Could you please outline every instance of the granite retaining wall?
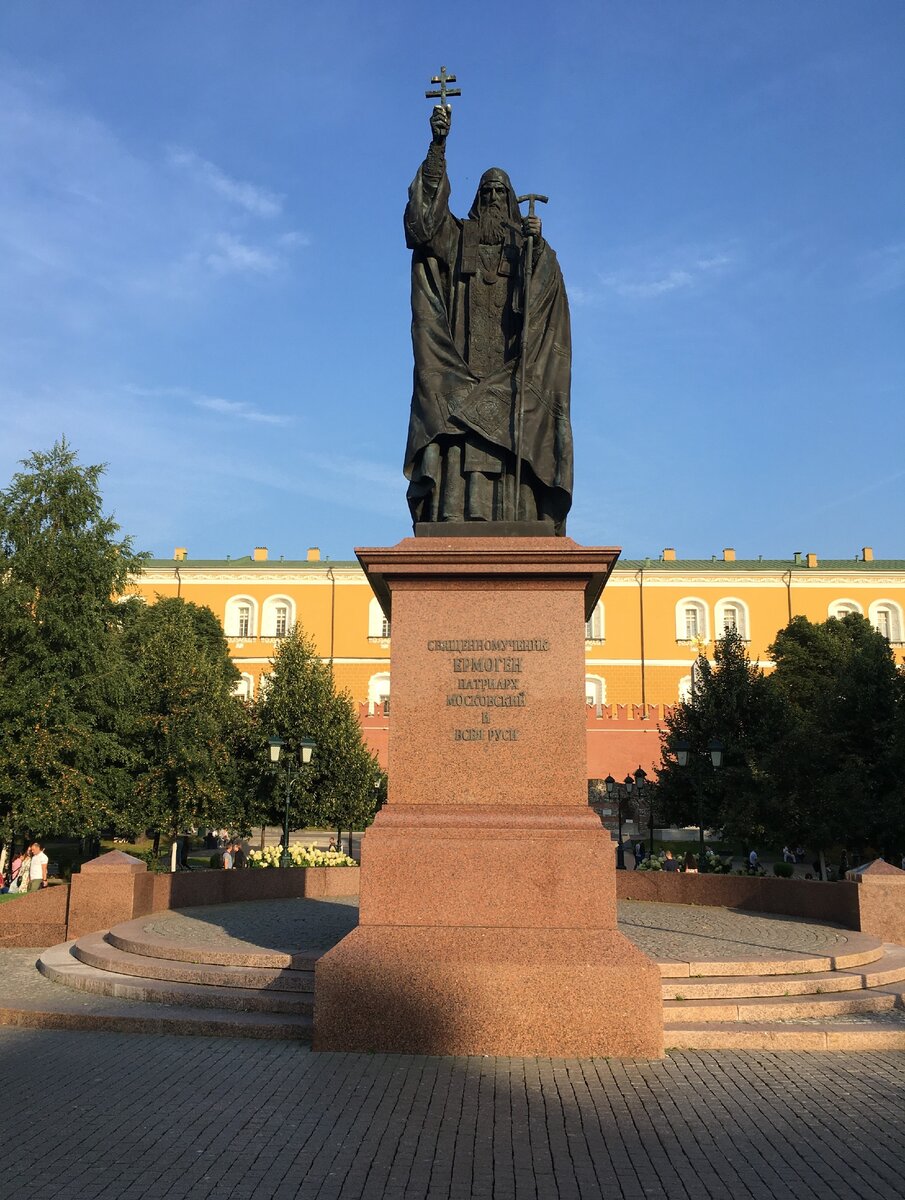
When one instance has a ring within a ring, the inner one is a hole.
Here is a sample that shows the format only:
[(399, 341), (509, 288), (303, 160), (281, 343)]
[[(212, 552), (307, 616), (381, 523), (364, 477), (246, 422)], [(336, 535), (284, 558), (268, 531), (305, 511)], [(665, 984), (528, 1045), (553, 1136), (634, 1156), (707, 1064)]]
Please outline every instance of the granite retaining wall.
[(58, 884), (0, 905), (0, 947), (47, 947), (157, 911), (251, 900), (314, 898), (357, 895), (359, 891), (359, 867), (268, 869), (249, 869), (241, 871), (208, 871), (149, 874), (142, 862), (116, 851), (83, 865), (82, 871), (74, 875), (70, 885)]
[(845, 881), (833, 883), (791, 879), (653, 871), (618, 871), (617, 876), (617, 896), (621, 899), (735, 908), (744, 910), (801, 917), (812, 920), (833, 922), (854, 929), (860, 928), (859, 911), (859, 883)]

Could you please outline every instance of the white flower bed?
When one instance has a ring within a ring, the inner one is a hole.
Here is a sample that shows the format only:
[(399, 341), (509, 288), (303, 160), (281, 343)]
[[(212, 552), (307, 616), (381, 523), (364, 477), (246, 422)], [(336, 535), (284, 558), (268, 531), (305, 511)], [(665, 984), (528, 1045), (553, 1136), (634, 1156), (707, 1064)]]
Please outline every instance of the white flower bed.
[[(342, 852), (334, 850), (323, 850), (313, 845), (305, 846), (299, 843), (289, 845), (290, 866), (303, 868), (314, 867), (354, 867), (358, 865), (355, 860)], [(249, 866), (253, 868), (280, 868), (283, 851), (281, 844), (261, 850), (252, 850), (248, 856)]]

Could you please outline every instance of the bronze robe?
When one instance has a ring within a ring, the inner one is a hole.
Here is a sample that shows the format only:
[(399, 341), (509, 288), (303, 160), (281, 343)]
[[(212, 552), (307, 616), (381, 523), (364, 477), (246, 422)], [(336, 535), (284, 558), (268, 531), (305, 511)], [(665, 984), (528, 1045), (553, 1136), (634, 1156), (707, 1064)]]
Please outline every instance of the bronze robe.
[[(442, 155), (431, 152), (412, 183), (404, 219), (407, 244), (413, 252), (411, 281), (414, 384), (404, 472), (410, 483), (408, 497), (414, 520), (423, 515), (425, 499), (439, 486), (436, 454), (424, 453), (429, 447), (465, 437), (466, 455), (475, 467), (514, 477), (521, 319), (523, 239), (515, 196), (509, 188), (510, 228), (499, 254), (497, 274), (512, 281), (500, 337), (499, 353), (480, 353), (488, 347), (470, 347), (473, 289), (481, 287), (482, 255), (479, 245), (478, 196), (466, 221), (453, 217), (448, 206), (450, 187)], [(538, 507), (557, 533), (564, 533), (565, 518), (571, 504), (573, 455), (570, 416), (571, 337), (568, 305), (562, 275), (554, 252), (542, 238), (536, 245), (532, 277), (521, 455), (523, 483), (529, 483), (538, 497)], [(472, 364), (489, 359), (504, 363), (481, 378)]]

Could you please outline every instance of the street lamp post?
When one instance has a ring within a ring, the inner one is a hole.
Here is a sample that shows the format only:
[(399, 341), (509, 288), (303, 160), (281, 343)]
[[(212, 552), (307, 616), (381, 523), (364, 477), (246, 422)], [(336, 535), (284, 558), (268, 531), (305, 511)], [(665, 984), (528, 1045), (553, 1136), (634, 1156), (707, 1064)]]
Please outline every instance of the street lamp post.
[[(647, 783), (647, 774), (639, 764), (634, 774), (634, 786), (638, 796), (639, 806), (643, 800), (646, 793)], [(652, 858), (654, 846), (654, 820), (653, 801), (651, 798), (649, 817), (649, 853)]]
[[(291, 752), (283, 753), (286, 742), (277, 735), (273, 735), (268, 741), (270, 760), (273, 770), (278, 770), (281, 761), (285, 763), (286, 782), (285, 793), (285, 807), (282, 844), (281, 867), (287, 868), (291, 865), (289, 851), (289, 827), (291, 790), (295, 773), (296, 761), (295, 757)], [(303, 739), (299, 741), (302, 765), (309, 765), (316, 746), (314, 741)]]
[[(705, 852), (703, 802), (703, 788), (699, 787), (698, 792), (699, 857), (699, 868)], [(706, 748), (706, 752), (710, 757), (713, 768), (718, 769), (722, 766), (724, 746), (718, 739), (712, 738)], [(686, 740), (681, 739), (675, 743), (675, 752), (678, 765), (683, 768), (689, 764), (690, 746)]]
[(615, 798), (617, 809), (618, 838), (617, 847), (617, 870), (625, 870), (625, 862), (623, 840), (623, 785), (617, 784), (612, 775), (608, 775), (604, 781), (607, 796), (611, 801)]

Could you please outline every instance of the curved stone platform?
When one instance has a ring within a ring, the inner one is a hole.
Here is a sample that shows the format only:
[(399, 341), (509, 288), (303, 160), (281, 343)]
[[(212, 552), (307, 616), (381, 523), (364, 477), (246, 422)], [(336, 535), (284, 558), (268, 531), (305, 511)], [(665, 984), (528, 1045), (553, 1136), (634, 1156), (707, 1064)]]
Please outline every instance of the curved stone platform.
[[(627, 901), (620, 904), (620, 930), (657, 961), (661, 970), (666, 1047), (677, 1049), (905, 1049), (905, 949), (858, 932), (804, 920), (728, 910)], [(44, 977), (93, 997), (94, 1010), (84, 1018), (98, 1028), (104, 1015), (119, 1029), (134, 1009), (137, 1027), (156, 1032), (169, 1023), (174, 1031), (309, 1039), (312, 1025), (315, 961), (357, 924), (357, 903), (353, 900), (288, 900), (244, 903), (153, 914), (42, 952), (38, 965)], [(96, 1007), (105, 997), (118, 1008), (105, 1014)], [(0, 1018), (8, 1023), (14, 1010), (7, 1005)], [(157, 1005), (160, 1017), (150, 1020), (146, 1010)], [(24, 1022), (39, 1023), (33, 1006)]]

